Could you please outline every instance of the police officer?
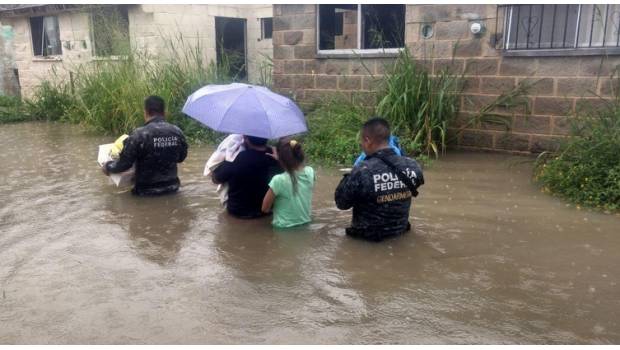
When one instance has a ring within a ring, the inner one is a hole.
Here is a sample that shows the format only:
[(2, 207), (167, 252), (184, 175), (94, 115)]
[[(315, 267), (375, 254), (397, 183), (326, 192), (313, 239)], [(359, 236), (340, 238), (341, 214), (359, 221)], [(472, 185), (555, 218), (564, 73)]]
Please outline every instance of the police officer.
[(103, 166), (103, 170), (106, 175), (113, 173), (118, 173), (128, 170), (135, 162), (135, 186), (132, 192), (137, 195), (156, 195), (176, 192), (180, 186), (180, 182), (177, 176), (177, 163), (183, 162), (187, 155), (188, 147), (183, 133), (179, 128), (165, 121), (165, 104), (163, 98), (156, 96), (150, 96), (145, 99), (144, 106), (144, 116), (145, 122), (144, 126), (135, 129), (124, 142), (124, 146), (118, 160), (108, 162)]
[(363, 162), (354, 168), (350, 174), (344, 176), (337, 188), (335, 194), (335, 201), (338, 208), (342, 210), (353, 208), (352, 226), (346, 229), (347, 234), (354, 237), (375, 241), (380, 241), (386, 238), (404, 233), (410, 230), (410, 225), (408, 220), (412, 196), (417, 196), (417, 188), (424, 183), (422, 170), (416, 161), (407, 157), (399, 156), (389, 147), (390, 129), (388, 122), (382, 118), (375, 117), (368, 120), (362, 127), (360, 145), (362, 149), (368, 156)]

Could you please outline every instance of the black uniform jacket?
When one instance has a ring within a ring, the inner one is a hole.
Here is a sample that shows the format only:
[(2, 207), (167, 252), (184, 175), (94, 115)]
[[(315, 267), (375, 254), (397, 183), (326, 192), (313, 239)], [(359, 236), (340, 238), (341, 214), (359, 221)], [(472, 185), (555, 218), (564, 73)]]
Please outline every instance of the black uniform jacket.
[(422, 170), (416, 161), (407, 157), (397, 155), (390, 148), (381, 150), (370, 156), (358, 166), (353, 169), (350, 175), (345, 175), (338, 186), (335, 193), (335, 201), (338, 208), (342, 210), (353, 208), (352, 226), (346, 230), (349, 235), (374, 241), (379, 241), (385, 238), (401, 234), (409, 230), (410, 225), (408, 221), (412, 195), (409, 189), (397, 176), (379, 157), (385, 157), (395, 165), (397, 169), (405, 172), (417, 188), (424, 183)]
[(162, 116), (156, 116), (150, 120), (143, 126), (134, 130), (124, 142), (124, 147), (118, 160), (106, 163), (106, 169), (111, 173), (118, 173), (128, 170), (135, 162), (135, 186), (132, 193), (139, 195), (157, 195), (177, 191), (181, 183), (177, 175), (177, 164), (186, 159), (188, 147), (183, 133), (178, 127), (166, 122)]

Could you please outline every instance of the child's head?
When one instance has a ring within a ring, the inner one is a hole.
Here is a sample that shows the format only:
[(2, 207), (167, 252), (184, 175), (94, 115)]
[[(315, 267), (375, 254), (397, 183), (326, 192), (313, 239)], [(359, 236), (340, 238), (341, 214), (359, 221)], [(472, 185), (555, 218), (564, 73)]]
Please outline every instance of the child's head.
[(279, 140), (277, 147), (278, 158), (281, 165), (290, 176), (292, 181), (294, 190), (296, 191), (297, 179), (294, 172), (299, 169), (303, 164), (305, 157), (301, 144), (296, 140), (288, 138), (283, 138)]

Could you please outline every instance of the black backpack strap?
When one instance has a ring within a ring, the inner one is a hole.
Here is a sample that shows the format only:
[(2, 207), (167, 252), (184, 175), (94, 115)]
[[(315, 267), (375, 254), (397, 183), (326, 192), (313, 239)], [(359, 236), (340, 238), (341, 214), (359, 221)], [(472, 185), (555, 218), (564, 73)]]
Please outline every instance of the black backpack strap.
[(396, 174), (400, 181), (404, 183), (408, 187), (411, 192), (413, 197), (417, 197), (418, 193), (417, 188), (410, 178), (402, 171), (397, 168), (395, 164), (390, 161), (384, 156), (375, 155), (372, 157), (375, 157), (383, 162)]

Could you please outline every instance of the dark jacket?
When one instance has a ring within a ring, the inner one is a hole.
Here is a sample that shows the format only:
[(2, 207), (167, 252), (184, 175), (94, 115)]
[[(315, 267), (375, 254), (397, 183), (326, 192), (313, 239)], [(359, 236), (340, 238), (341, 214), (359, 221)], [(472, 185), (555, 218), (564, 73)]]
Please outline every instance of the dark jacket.
[(228, 183), (228, 190), (227, 211), (232, 215), (241, 218), (254, 218), (264, 216), (261, 210), (263, 199), (269, 188), (268, 185), (272, 177), (276, 174), (282, 171), (277, 161), (265, 153), (271, 153), (271, 149), (264, 151), (260, 151), (252, 149), (246, 149), (238, 154), (233, 162), (223, 161), (213, 172), (213, 178), (218, 183)]
[(398, 179), (397, 175), (378, 157), (385, 157), (399, 169), (406, 172), (416, 188), (424, 183), (422, 170), (416, 161), (407, 157), (396, 155), (392, 149), (383, 149), (368, 157), (358, 166), (353, 169), (350, 175), (345, 175), (338, 186), (335, 193), (335, 201), (338, 208), (342, 210), (353, 208), (352, 226), (345, 231), (349, 235), (374, 241), (379, 241), (385, 238), (401, 234), (408, 231), (410, 226), (408, 221), (412, 195), (408, 187)]
[(124, 147), (118, 160), (109, 162), (105, 165), (108, 172), (113, 173), (118, 173), (128, 170), (135, 162), (135, 186), (132, 193), (139, 195), (155, 195), (178, 191), (180, 184), (177, 174), (177, 164), (185, 160), (188, 147), (183, 133), (179, 128), (166, 122), (162, 116), (157, 116), (150, 120), (145, 125), (134, 130), (124, 142)]

